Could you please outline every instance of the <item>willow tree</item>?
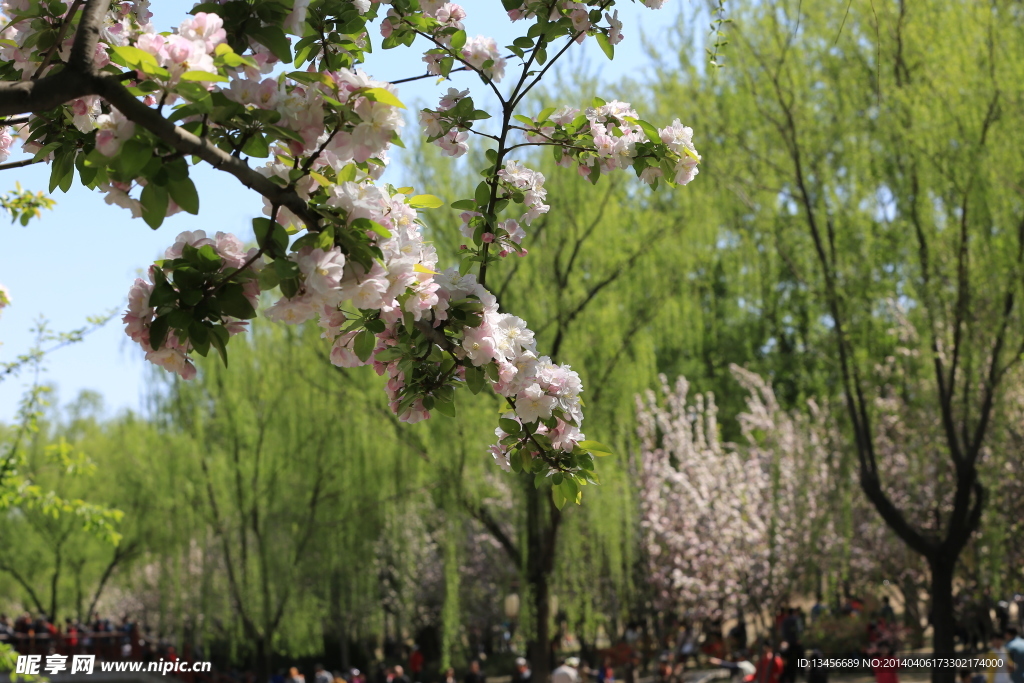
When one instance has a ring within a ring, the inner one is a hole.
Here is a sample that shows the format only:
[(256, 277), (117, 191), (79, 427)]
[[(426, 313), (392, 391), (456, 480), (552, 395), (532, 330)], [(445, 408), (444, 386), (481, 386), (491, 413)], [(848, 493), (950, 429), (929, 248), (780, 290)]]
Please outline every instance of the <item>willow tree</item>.
[[(190, 533), (200, 549), (211, 589), (227, 596), (227, 604), (211, 595), (206, 602), (228, 608), (228, 618), (239, 625), (237, 645), (265, 673), (276, 653), (307, 657), (322, 652), (325, 634), (339, 644), (351, 635), (348, 623), (358, 618), (370, 625), (380, 620), (381, 600), (373, 557), (386, 526), (386, 511), (412, 497), (419, 486), (416, 463), (402, 463), (387, 437), (371, 428), (385, 408), (366, 396), (370, 387), (322, 370), (330, 365), (322, 349), (280, 325), (258, 324), (233, 356), (230, 370), (211, 362), (203, 365), (195, 383), (175, 382), (157, 399), (158, 415), (168, 432), (187, 435), (190, 451), (186, 455), (199, 479), (188, 487), (185, 499), (201, 514), (202, 524)], [(332, 418), (339, 406), (348, 406), (345, 421)], [(234, 638), (231, 628), (213, 636)]]
[[(1006, 3), (851, 5), (848, 15), (843, 7), (812, 7), (788, 2), (768, 6), (752, 3), (734, 7), (729, 67), (706, 79), (691, 68), (661, 71), (665, 103), (684, 98), (698, 103), (713, 122), (715, 174), (738, 209), (729, 221), (738, 236), (772, 249), (795, 297), (809, 302), (808, 317), (821, 333), (804, 337), (804, 351), (826, 357), (827, 377), (845, 404), (844, 422), (861, 488), (887, 526), (929, 565), (935, 651), (953, 652), (953, 579), (960, 553), (978, 527), (987, 496), (979, 472), (1006, 377), (1024, 349), (1024, 325), (1019, 304), (1024, 243), (1024, 211), (1017, 188), (1024, 168), (1013, 150), (1024, 123), (1009, 94), (1024, 68), (1020, 16)], [(894, 356), (903, 374), (897, 383), (881, 368)], [(952, 670), (935, 669), (934, 680), (952, 680)]]
[[(635, 586), (637, 516), (628, 455), (633, 436), (631, 396), (655, 380), (659, 370), (677, 368), (682, 350), (697, 347), (696, 335), (678, 332), (685, 322), (700, 315), (700, 307), (689, 294), (688, 277), (703, 266), (711, 230), (692, 211), (669, 216), (667, 188), (651, 193), (635, 181), (613, 175), (593, 183), (582, 177), (558, 174), (553, 156), (544, 149), (526, 163), (545, 174), (550, 209), (532, 222), (530, 254), (516, 258), (514, 251), (488, 274), (500, 306), (516, 308), (535, 321), (538, 342), (556, 363), (570, 358), (581, 377), (589, 411), (599, 416), (587, 437), (612, 444), (616, 455), (602, 460), (600, 486), (594, 489), (595, 509), (563, 510), (552, 504), (549, 489), (558, 487), (558, 478), (538, 477), (498, 458), (494, 464), (473, 463), (472, 452), (484, 447), (490, 431), (477, 429), (471, 419), (452, 448), (442, 437), (443, 424), (412, 446), (441, 464), (448, 480), (458, 483), (454, 494), (464, 513), (491, 536), (517, 571), (515, 590), (522, 594), (519, 622), (531, 645), (532, 669), (543, 678), (548, 670), (556, 617), (562, 617), (591, 644), (600, 624), (613, 631), (643, 603)], [(483, 161), (470, 155), (466, 166), (452, 168), (430, 146), (418, 147), (408, 182), (446, 188), (453, 198), (471, 191), (478, 181), (471, 168)], [(468, 216), (457, 208), (433, 212), (426, 222), (429, 235), (439, 252), (441, 267), (464, 254), (473, 237)], [(574, 82), (531, 93), (524, 110), (545, 112), (567, 93), (575, 100), (590, 101), (599, 83), (575, 78)], [(506, 485), (488, 475), (499, 467), (516, 470), (517, 478)], [(636, 99), (646, 91), (633, 82), (613, 88)], [(458, 410), (495, 410), (495, 403), (479, 400)], [(461, 236), (448, 227), (463, 223)]]

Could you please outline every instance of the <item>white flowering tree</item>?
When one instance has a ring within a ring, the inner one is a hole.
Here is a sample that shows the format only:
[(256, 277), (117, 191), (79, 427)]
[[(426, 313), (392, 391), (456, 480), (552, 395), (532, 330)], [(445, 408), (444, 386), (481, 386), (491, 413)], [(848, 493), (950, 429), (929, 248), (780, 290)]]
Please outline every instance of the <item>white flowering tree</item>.
[(695, 396), (690, 403), (688, 382), (681, 376), (671, 388), (662, 375), (663, 401), (652, 391), (637, 400), (641, 469), (641, 521), (652, 580), (663, 609), (684, 608), (707, 614), (719, 609), (741, 608), (748, 614), (772, 613), (804, 577), (808, 558), (826, 556), (835, 537), (829, 512), (830, 463), (834, 463), (834, 434), (823, 411), (811, 401), (808, 414), (782, 411), (769, 384), (755, 374), (733, 365), (733, 375), (748, 393), (747, 411), (738, 416), (745, 444), (722, 443), (713, 394)]
[[(247, 251), (233, 234), (185, 232), (131, 289), (125, 330), (153, 362), (188, 379), (196, 372), (191, 358), (214, 351), (227, 362), (229, 341), (254, 318), (261, 293), (275, 293), (265, 316), (292, 324), (318, 318), (336, 366), (369, 365), (386, 377), (391, 409), (405, 422), (417, 422), (435, 411), (454, 416), (454, 390), (493, 390), (508, 403), (493, 456), (514, 470), (556, 476), (555, 504), (578, 500), (603, 446), (583, 440), (580, 378), (566, 365), (555, 365), (537, 348), (527, 322), (501, 309), (487, 286), (488, 271), (509, 255), (525, 256), (530, 221), (547, 210), (543, 176), (521, 164), (535, 147), (550, 147), (559, 162), (595, 182), (603, 174), (630, 169), (648, 184), (686, 185), (695, 175), (700, 158), (691, 141), (692, 131), (677, 121), (659, 130), (624, 102), (596, 100), (583, 110), (568, 106), (528, 116), (521, 112), (523, 100), (572, 46), (593, 37), (610, 58), (623, 36), (613, 0), (502, 0), (510, 20), (524, 25), (523, 35), (501, 50), (492, 38), (466, 36), (463, 7), (437, 0), (231, 0), (198, 4), (173, 32), (159, 33), (151, 22), (148, 0), (113, 3), (109, 0), (11, 0), (3, 4), (5, 22), (0, 43), (0, 161), (18, 140), (28, 157), (2, 165), (51, 164), (50, 189), (68, 190), (75, 178), (157, 229), (167, 215), (201, 210), (190, 169), (205, 162), (262, 196), (265, 216), (252, 221), (258, 245)], [(468, 72), (499, 103), (496, 112), (479, 109), (469, 89), (446, 88), (436, 107), (419, 113), (424, 135), (454, 158), (464, 154), (473, 136), (486, 147), (486, 167), (473, 195), (456, 201), (466, 242), (459, 267), (439, 272), (437, 253), (422, 237), (417, 211), (441, 205), (435, 196), (378, 183), (392, 145), (401, 143), (402, 105), (395, 84), (372, 79), (361, 67), (373, 48), (408, 49), (419, 37), (427, 42), (424, 77), (448, 78), (454, 71)], [(643, 0), (656, 9), (663, 0)]]

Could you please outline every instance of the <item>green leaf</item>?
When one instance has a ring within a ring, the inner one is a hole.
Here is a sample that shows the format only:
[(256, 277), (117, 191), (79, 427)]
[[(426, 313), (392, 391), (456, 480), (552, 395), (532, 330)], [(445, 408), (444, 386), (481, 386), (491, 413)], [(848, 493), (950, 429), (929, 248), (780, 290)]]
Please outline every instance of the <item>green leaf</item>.
[(548, 477), (546, 476), (546, 472), (542, 470), (542, 471), (536, 473), (534, 480), (535, 489), (539, 489), (544, 482)]
[(112, 56), (112, 61), (121, 65), (137, 69), (147, 65), (153, 67), (159, 68), (159, 64), (153, 55), (139, 48), (128, 46), (119, 46), (111, 48)]
[(226, 328), (218, 324), (210, 330), (209, 341), (212, 346), (216, 348), (226, 368), (228, 364), (226, 348), (227, 343), (230, 335)]
[(199, 199), (197, 191), (192, 180), (186, 176), (184, 179), (169, 181), (167, 187), (170, 196), (181, 209), (193, 215), (197, 215), (199, 211)]
[(474, 196), (476, 203), (482, 209), (487, 207), (490, 197), (491, 188), (486, 181), (482, 181), (476, 188)]
[(454, 418), (456, 415), (456, 408), (454, 402), (450, 402), (438, 401), (435, 405), (435, 409), (442, 414)]
[(153, 145), (138, 139), (130, 139), (123, 144), (119, 153), (116, 158), (116, 164), (123, 175), (128, 179), (136, 178), (146, 166), (153, 157)]
[(493, 363), (489, 363), (484, 366), (485, 373), (489, 380), (496, 383), (498, 382), (500, 378), (497, 366)]
[(226, 77), (219, 74), (198, 70), (186, 72), (180, 76), (180, 79), (185, 81), (206, 82), (226, 82), (230, 80)]
[(159, 350), (165, 341), (169, 328), (169, 323), (166, 314), (155, 318), (150, 325), (149, 331), (150, 333), (150, 344), (154, 351)]
[(474, 394), (479, 394), (484, 387), (485, 383), (485, 373), (482, 367), (470, 366), (465, 366), (465, 377), (468, 389)]
[(561, 487), (557, 486), (552, 488), (552, 492), (553, 502), (555, 506), (560, 511), (564, 506), (566, 502), (566, 498), (562, 492)]
[(223, 314), (244, 320), (254, 318), (256, 314), (255, 310), (249, 300), (245, 297), (243, 286), (238, 283), (231, 283), (224, 286), (219, 292), (216, 300), (220, 310)]
[(350, 163), (338, 172), (337, 177), (337, 183), (342, 183), (352, 181), (356, 178), (357, 168), (354, 164)]
[(603, 33), (596, 33), (596, 39), (598, 44), (609, 60), (614, 59), (614, 47), (610, 42), (607, 36)]
[(253, 219), (252, 222), (258, 245), (269, 255), (273, 257), (284, 256), (287, 250), (288, 242), (288, 235), (284, 227), (275, 222), (272, 226), (270, 218), (259, 217)]
[(450, 204), (451, 208), (462, 211), (475, 211), (477, 208), (477, 203), (473, 200), (463, 199), (465, 200), (459, 200)]
[(509, 462), (511, 468), (513, 472), (518, 473), (522, 470), (522, 456), (521, 449), (514, 449), (510, 455)]
[(166, 216), (167, 209), (169, 204), (169, 198), (167, 190), (151, 180), (143, 189), (140, 198), (143, 210), (142, 215), (145, 222), (153, 229), (159, 228)]
[(650, 141), (658, 142), (661, 140), (659, 131), (656, 127), (648, 122), (641, 120), (637, 120), (636, 122), (642, 129)]
[(451, 45), (453, 49), (457, 51), (462, 49), (466, 43), (467, 39), (467, 36), (464, 30), (457, 30), (451, 37)]
[(404, 109), (407, 107), (391, 92), (383, 88), (370, 88), (360, 91), (362, 95), (373, 101)]
[(611, 448), (600, 442), (592, 440), (586, 440), (578, 443), (578, 446), (582, 449), (592, 453), (598, 456), (604, 456), (612, 454), (613, 450)]
[(281, 27), (273, 25), (268, 25), (249, 31), (249, 35), (266, 47), (277, 57), (285, 63), (292, 63), (292, 56), (290, 42)]
[(73, 168), (72, 158), (74, 153), (70, 150), (64, 150), (56, 154), (52, 166), (49, 187), (49, 192), (52, 193), (61, 183), (68, 170)]
[(508, 418), (499, 418), (499, 425), (502, 430), (508, 434), (515, 435), (522, 433), (522, 427), (518, 421)]
[(383, 237), (387, 238), (391, 236), (391, 232), (383, 226), (376, 222), (366, 218), (358, 218), (352, 221), (352, 227), (359, 230), (371, 231)]
[(364, 362), (371, 356), (376, 345), (376, 337), (369, 330), (362, 330), (356, 337), (354, 343), (354, 350), (358, 358)]
[(571, 476), (566, 475), (559, 487), (566, 499), (575, 501), (578, 493), (579, 493), (579, 487)]
[(443, 204), (442, 200), (434, 195), (430, 194), (420, 194), (409, 198), (408, 205), (415, 209), (425, 208), (438, 208), (444, 205)]
[(299, 277), (300, 271), (297, 263), (287, 258), (279, 258), (272, 262), (273, 270), (277, 275), (280, 280), (284, 280)]
[(261, 291), (268, 291), (278, 286), (280, 282), (280, 278), (277, 273), (275, 268), (264, 268), (259, 271), (258, 278)]

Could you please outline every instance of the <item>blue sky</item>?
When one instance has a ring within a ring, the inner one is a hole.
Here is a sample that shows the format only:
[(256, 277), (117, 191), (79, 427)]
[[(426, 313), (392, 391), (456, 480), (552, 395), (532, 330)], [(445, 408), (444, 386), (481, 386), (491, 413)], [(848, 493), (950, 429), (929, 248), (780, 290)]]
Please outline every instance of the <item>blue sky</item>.
[[(202, 164), (191, 171), (200, 195), (200, 215), (174, 215), (155, 231), (124, 209), (104, 204), (102, 196), (76, 184), (67, 195), (55, 192), (56, 208), (24, 228), (19, 225), (0, 225), (0, 282), (11, 291), (12, 305), (0, 316), (0, 358), (7, 360), (31, 347), (31, 328), (39, 317), (46, 317), (54, 330), (69, 330), (83, 325), (87, 316), (124, 307), (129, 286), (182, 230), (230, 231), (251, 240), (250, 220), (262, 212), (262, 199), (230, 177)], [(84, 388), (102, 393), (108, 412), (141, 408), (149, 373), (140, 350), (124, 334), (118, 317), (80, 343), (52, 353), (46, 360), (46, 381), (56, 385), (61, 402), (70, 401)], [(693, 7), (687, 0), (670, 0), (661, 11), (651, 11), (639, 4), (620, 2), (619, 12), (626, 38), (617, 48), (615, 61), (609, 62), (592, 39), (572, 50), (571, 73), (583, 68), (608, 83), (641, 76), (648, 62), (640, 37), (656, 38), (679, 18), (680, 9), (689, 15)], [(499, 45), (510, 44), (526, 24), (512, 25), (505, 16), (499, 0), (464, 0), (468, 35), (485, 34), (496, 38)], [(374, 52), (364, 67), (375, 78), (392, 80), (424, 73), (416, 52), (412, 49)], [(16, 181), (33, 190), (47, 189), (50, 167), (42, 164), (0, 173), (0, 193), (13, 188)], [(416, 103), (434, 103), (449, 84), (436, 85), (432, 78), (400, 86), (399, 95), (412, 110)], [(12, 420), (28, 377), (0, 382), (0, 422)], [(161, 29), (177, 25), (192, 3), (175, 0), (154, 1), (155, 22)], [(399, 149), (384, 179), (400, 184), (403, 160)], [(485, 88), (465, 74), (454, 85), (470, 87), (478, 99), (485, 95)], [(509, 81), (517, 69), (513, 61), (508, 66)]]

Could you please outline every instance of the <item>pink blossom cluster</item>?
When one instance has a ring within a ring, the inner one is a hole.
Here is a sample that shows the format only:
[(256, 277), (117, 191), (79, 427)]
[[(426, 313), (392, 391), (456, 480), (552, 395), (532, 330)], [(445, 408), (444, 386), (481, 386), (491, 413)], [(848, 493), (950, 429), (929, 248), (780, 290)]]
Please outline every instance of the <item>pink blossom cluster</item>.
[(651, 390), (643, 399), (637, 396), (638, 428), (642, 459), (641, 522), (653, 581), (663, 608), (686, 608), (708, 613), (726, 604), (744, 608), (770, 604), (788, 594), (800, 579), (807, 552), (812, 546), (816, 557), (828, 548), (832, 515), (828, 513), (830, 428), (813, 403), (809, 417), (780, 409), (770, 386), (755, 374), (732, 365), (733, 375), (748, 392), (747, 411), (737, 416), (746, 441), (745, 445), (721, 442), (714, 397), (697, 395), (690, 404), (688, 382), (680, 376), (673, 389), (662, 375), (663, 404)]
[[(563, 144), (563, 153), (558, 165), (569, 167), (576, 163), (579, 174), (586, 178), (597, 169), (602, 173), (633, 167), (640, 152), (639, 146), (652, 141), (647, 130), (656, 130), (639, 121), (637, 112), (627, 102), (611, 101), (583, 111), (566, 106), (556, 110), (547, 117), (552, 125), (535, 125), (524, 132), (528, 141), (539, 144)], [(693, 131), (675, 119), (670, 126), (657, 130), (658, 138), (653, 141), (664, 145), (663, 150), (673, 162), (671, 181), (678, 185), (686, 185), (697, 175), (700, 156), (694, 147), (692, 139)], [(661, 164), (645, 161), (639, 176), (644, 183), (652, 184), (664, 175)], [(574, 131), (571, 136), (566, 133), (571, 125)]]
[(226, 41), (226, 34), (221, 17), (215, 13), (198, 12), (195, 16), (185, 20), (178, 28), (177, 32), (168, 36), (148, 31), (139, 36), (136, 42), (136, 47), (152, 55), (160, 66), (168, 71), (169, 77), (165, 82), (171, 86), (178, 81), (183, 74), (192, 71), (204, 71), (210, 73), (217, 73), (213, 57), (216, 47)]
[(436, 110), (425, 109), (420, 112), (419, 119), (422, 126), (423, 133), (444, 151), (447, 156), (460, 157), (468, 151), (467, 132), (458, 128), (456, 122), (449, 117), (445, 116), (445, 112), (449, 112), (461, 101), (470, 95), (468, 89), (461, 91), (455, 88), (449, 88), (446, 94), (441, 97)]
[(511, 195), (517, 190), (523, 193), (523, 203), (526, 209), (520, 220), (528, 225), (537, 217), (548, 212), (550, 207), (545, 203), (547, 192), (543, 185), (545, 178), (541, 173), (519, 165), (516, 161), (510, 159), (498, 173), (499, 178), (511, 191), (507, 194)]
[[(580, 402), (582, 383), (577, 373), (567, 365), (555, 365), (548, 356), (537, 356), (534, 334), (522, 319), (512, 315), (499, 313), (496, 305), (485, 305), (483, 324), (466, 331), (462, 347), (466, 355), (474, 365), (479, 366), (493, 362), (497, 365), (499, 380), (492, 386), (497, 394), (514, 400), (515, 413), (522, 424), (537, 423), (534, 433), (547, 435), (556, 449), (571, 452), (576, 444), (585, 438), (578, 430), (583, 418)], [(491, 448), (492, 454), (503, 467), (508, 465), (509, 448), (499, 443)], [(556, 425), (550, 429), (542, 422), (554, 416)], [(498, 430), (499, 440), (507, 435)]]
[[(3, 29), (0, 33), (0, 60), (13, 62), (14, 69), (20, 71), (22, 80), (28, 80), (34, 77), (41, 64), (44, 52), (35, 47), (35, 34), (45, 26), (44, 22), (33, 21), (30, 11), (33, 3), (29, 0), (6, 0), (0, 6), (5, 20)], [(115, 2), (105, 14), (96, 51), (93, 57), (95, 66), (100, 69), (110, 63), (107, 49), (112, 46), (128, 46), (141, 32), (152, 31), (150, 5), (149, 0), (136, 0), (132, 2)], [(75, 35), (68, 31), (57, 52), (61, 60), (67, 60)], [(52, 60), (43, 71), (44, 75), (59, 62)], [(67, 19), (66, 12), (60, 19)]]
[[(403, 422), (416, 422), (430, 417), (420, 398), (399, 413), (398, 408), (407, 380), (397, 360), (378, 361), (376, 355), (394, 345), (406, 313), (415, 321), (428, 320), (435, 326), (447, 319), (449, 302), (473, 296), (483, 304), (483, 324), (467, 330), (455, 356), (468, 359), (475, 367), (496, 362), (500, 380), (492, 386), (499, 395), (514, 397), (525, 412), (526, 422), (551, 417), (552, 409), (559, 408), (573, 425), (560, 420), (551, 437), (568, 452), (582, 437), (575, 425), (583, 421), (578, 396), (582, 389), (578, 376), (566, 366), (553, 366), (546, 357), (537, 359), (533, 334), (520, 318), (499, 312), (495, 298), (470, 275), (460, 276), (455, 268), (438, 274), (436, 249), (423, 241), (415, 213), (402, 194), (392, 196), (370, 183), (345, 182), (332, 187), (328, 204), (343, 211), (350, 222), (365, 217), (388, 230), (390, 237), (373, 236), (384, 257), (369, 269), (345, 258), (339, 249), (304, 248), (290, 255), (301, 273), (303, 285), (294, 298), (282, 297), (265, 311), (266, 317), (295, 325), (318, 316), (323, 337), (332, 343), (330, 358), (334, 364), (348, 368), (372, 363), (379, 374), (388, 376), (387, 390), (391, 404)], [(366, 361), (360, 360), (353, 345), (361, 329), (344, 330), (351, 321), (341, 309), (346, 301), (357, 309), (378, 311), (386, 329), (378, 333), (375, 351)], [(534, 396), (541, 389), (546, 396)]]
[[(512, 21), (535, 18), (537, 10), (544, 11), (549, 10), (548, 21), (554, 21), (564, 15), (572, 21), (573, 30), (579, 34), (576, 40), (579, 44), (597, 28), (589, 13), (596, 7), (600, 8), (603, 3), (595, 2), (580, 2), (573, 0), (560, 0), (552, 5), (548, 3), (539, 3), (534, 0), (526, 0), (518, 6), (508, 10), (507, 14)], [(623, 40), (622, 24), (618, 17), (618, 10), (612, 12), (604, 12), (604, 18), (608, 22), (607, 37), (611, 45), (616, 45)], [(665, 0), (645, 0), (644, 5), (654, 9), (659, 9)]]
[[(637, 154), (636, 145), (649, 140), (641, 125), (628, 121), (637, 119), (637, 113), (628, 103), (613, 101), (598, 107), (588, 108), (585, 113), (594, 143), (595, 155), (584, 154), (579, 168), (580, 174), (586, 176), (595, 163), (600, 165), (602, 172), (631, 167)], [(692, 129), (683, 127), (677, 118), (670, 127), (659, 130), (660, 138), (678, 158), (675, 165), (675, 174), (672, 181), (680, 185), (688, 184), (697, 173), (697, 165), (700, 159), (692, 143)], [(659, 166), (648, 166), (641, 174), (640, 179), (649, 184), (664, 174)]]
[[(125, 324), (125, 333), (144, 349), (147, 360), (179, 375), (184, 379), (192, 379), (197, 372), (188, 355), (191, 350), (189, 343), (178, 338), (173, 329), (168, 333), (164, 342), (157, 351), (150, 345), (150, 328), (157, 314), (156, 308), (149, 301), (158, 277), (155, 271), (161, 266), (154, 264), (150, 268), (148, 281), (137, 278), (129, 291), (128, 308), (122, 320)], [(221, 260), (221, 272), (230, 269), (240, 269), (254, 254), (255, 250), (246, 253), (242, 244), (234, 235), (218, 232), (211, 238), (207, 237), (204, 230), (182, 232), (178, 235), (174, 244), (165, 251), (165, 259), (176, 259), (181, 257), (184, 246), (189, 245), (198, 249), (204, 246), (210, 246)], [(259, 289), (258, 281), (254, 278), (244, 282), (244, 294), (254, 308), (258, 305)], [(247, 322), (228, 318), (225, 325), (230, 335), (235, 335), (247, 328)]]
[[(440, 48), (428, 50), (424, 55), (423, 61), (427, 66), (428, 73), (442, 76), (441, 63), (448, 55), (453, 46), (452, 41), (453, 30), (462, 31), (467, 13), (461, 5), (440, 0), (425, 0), (420, 3), (423, 16), (433, 19), (437, 22), (430, 31), (430, 37)], [(500, 54), (496, 41), (492, 38), (481, 35), (467, 39), (456, 51), (460, 60), (491, 81), (497, 83), (503, 79), (506, 61)], [(402, 16), (396, 9), (391, 8), (382, 22), (380, 30), (384, 38), (389, 38), (402, 23)]]
[[(457, 4), (440, 0), (425, 0), (420, 3), (422, 15), (437, 20), (437, 25), (434, 29), (434, 37), (439, 43), (450, 47), (451, 43), (450, 34), (443, 29), (453, 28), (459, 30), (464, 29), (463, 19), (467, 16), (463, 7)], [(383, 37), (387, 39), (402, 22), (402, 17), (396, 9), (390, 8), (382, 23), (380, 30)]]
[(14, 139), (10, 132), (10, 128), (6, 126), (0, 126), (0, 163), (4, 162), (9, 158)]
[(467, 40), (461, 51), (462, 59), (492, 81), (499, 82), (503, 79), (506, 61), (499, 53), (496, 41), (492, 38), (483, 36), (476, 36)]

